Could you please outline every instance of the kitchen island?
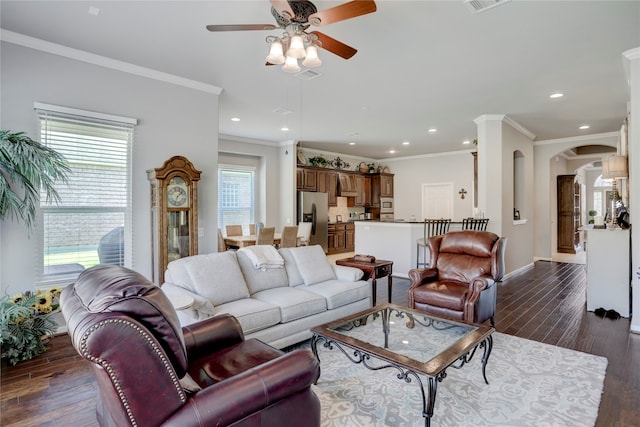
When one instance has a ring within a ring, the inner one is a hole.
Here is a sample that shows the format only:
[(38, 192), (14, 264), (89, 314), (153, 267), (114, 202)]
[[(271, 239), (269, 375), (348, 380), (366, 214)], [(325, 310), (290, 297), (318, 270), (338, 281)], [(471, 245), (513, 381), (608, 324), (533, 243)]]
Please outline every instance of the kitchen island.
[(408, 278), (409, 270), (416, 267), (417, 246), (416, 241), (423, 236), (424, 222), (395, 222), (373, 221), (363, 220), (365, 221), (355, 221), (355, 242), (354, 249), (356, 254), (365, 254), (372, 255), (379, 259), (389, 260), (393, 261), (393, 276)]
[[(374, 255), (377, 259), (393, 260), (393, 276), (407, 278), (410, 269), (416, 268), (417, 255), (417, 240), (424, 236), (424, 221), (389, 221), (367, 220), (355, 220), (355, 235), (354, 250), (356, 254)], [(461, 222), (451, 222), (449, 230), (461, 230)], [(421, 260), (424, 254), (420, 253)]]

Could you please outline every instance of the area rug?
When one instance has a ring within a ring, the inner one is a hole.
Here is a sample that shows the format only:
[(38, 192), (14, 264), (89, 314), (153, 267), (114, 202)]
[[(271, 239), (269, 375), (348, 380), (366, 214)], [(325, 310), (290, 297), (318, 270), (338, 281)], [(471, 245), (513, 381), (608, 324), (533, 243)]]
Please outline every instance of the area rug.
[[(489, 426), (535, 426), (539, 427), (572, 426), (593, 426), (596, 421), (607, 365), (605, 358), (494, 332), (494, 345), (487, 367), (488, 386), (482, 379), (480, 354), (461, 369), (448, 368), (445, 380), (438, 385), (432, 427)], [(321, 376), (314, 389), (322, 404), (322, 427), (392, 426), (397, 427), (424, 426), (419, 388), (416, 382), (408, 383), (397, 379), (395, 369), (370, 370), (360, 364), (353, 364), (339, 349), (329, 350), (320, 345), (318, 349), (321, 365)], [(426, 385), (426, 378), (421, 378)]]

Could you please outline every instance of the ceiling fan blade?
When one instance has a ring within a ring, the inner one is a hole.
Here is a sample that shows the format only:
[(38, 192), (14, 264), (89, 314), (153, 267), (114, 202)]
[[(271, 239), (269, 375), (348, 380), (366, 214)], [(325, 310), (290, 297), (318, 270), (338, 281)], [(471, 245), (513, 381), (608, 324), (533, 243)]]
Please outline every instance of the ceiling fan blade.
[(276, 26), (272, 24), (233, 24), (229, 25), (206, 25), (207, 30), (214, 32), (225, 31), (235, 31), (258, 30), (272, 30), (276, 28)]
[(357, 50), (325, 34), (315, 31), (310, 34), (315, 34), (318, 38), (321, 43), (322, 48), (331, 52), (345, 59), (349, 59), (357, 53)]
[(377, 10), (375, 1), (371, 0), (356, 0), (321, 11), (314, 13), (308, 17), (308, 22), (316, 26), (321, 26), (349, 19), (374, 12)]
[(288, 1), (286, 0), (270, 0), (271, 4), (276, 11), (281, 15), (285, 12), (289, 15), (289, 19), (294, 18), (295, 14)]

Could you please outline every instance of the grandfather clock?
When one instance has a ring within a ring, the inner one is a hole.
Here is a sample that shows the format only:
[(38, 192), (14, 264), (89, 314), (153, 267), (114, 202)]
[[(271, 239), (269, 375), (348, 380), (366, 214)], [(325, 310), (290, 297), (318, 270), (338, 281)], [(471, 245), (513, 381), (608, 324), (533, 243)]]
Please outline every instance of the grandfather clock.
[(165, 161), (161, 167), (146, 171), (151, 185), (151, 213), (152, 235), (152, 281), (159, 284), (164, 283), (164, 273), (169, 262), (184, 257), (197, 254), (198, 250), (198, 226), (197, 185), (200, 178), (201, 171), (197, 170), (189, 160), (181, 156), (175, 156)]

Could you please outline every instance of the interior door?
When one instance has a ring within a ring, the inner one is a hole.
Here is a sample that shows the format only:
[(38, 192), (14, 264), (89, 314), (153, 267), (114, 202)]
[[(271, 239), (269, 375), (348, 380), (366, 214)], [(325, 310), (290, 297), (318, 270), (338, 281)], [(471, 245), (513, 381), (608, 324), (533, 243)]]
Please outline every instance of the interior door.
[(437, 183), (433, 184), (422, 184), (422, 218), (426, 219), (453, 218), (453, 183)]

